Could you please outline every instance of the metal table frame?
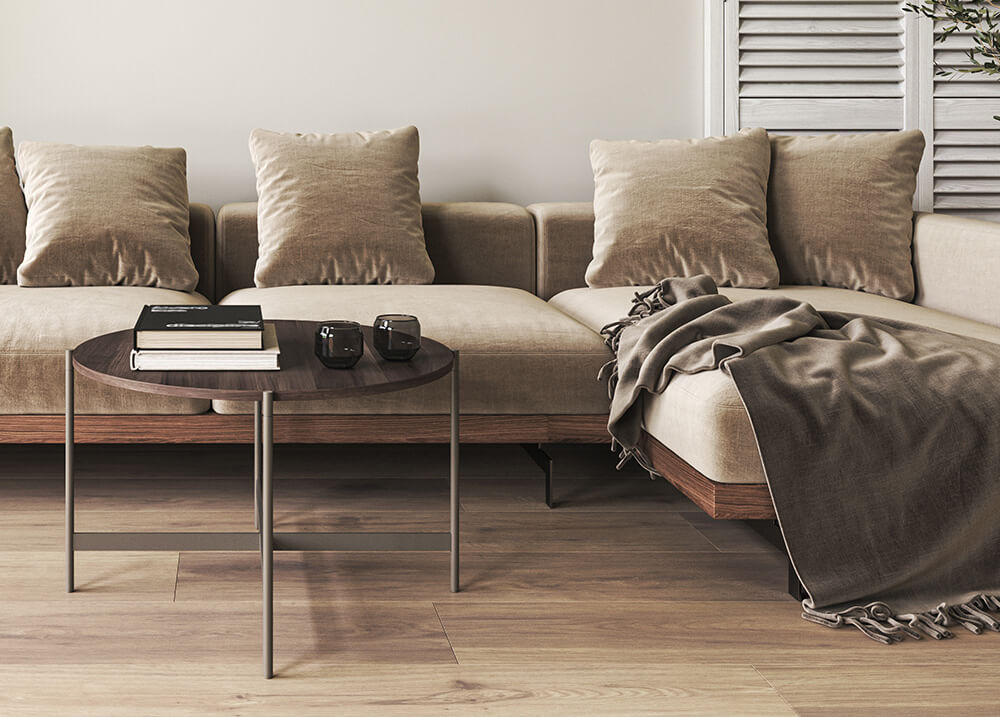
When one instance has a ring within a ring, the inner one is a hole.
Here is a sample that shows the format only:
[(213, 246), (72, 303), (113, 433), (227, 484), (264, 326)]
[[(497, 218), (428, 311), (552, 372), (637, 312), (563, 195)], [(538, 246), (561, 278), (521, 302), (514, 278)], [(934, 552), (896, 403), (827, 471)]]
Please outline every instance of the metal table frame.
[(262, 661), (265, 678), (273, 678), (273, 551), (427, 551), (448, 550), (450, 554), (450, 591), (459, 592), (459, 351), (453, 351), (453, 363), (450, 373), (450, 531), (414, 533), (274, 533), (273, 525), (273, 393), (265, 390), (254, 404), (254, 532), (79, 532), (75, 531), (74, 436), (75, 413), (73, 351), (67, 349), (65, 383), (65, 521), (66, 591), (75, 592), (75, 551), (260, 551), (262, 571)]

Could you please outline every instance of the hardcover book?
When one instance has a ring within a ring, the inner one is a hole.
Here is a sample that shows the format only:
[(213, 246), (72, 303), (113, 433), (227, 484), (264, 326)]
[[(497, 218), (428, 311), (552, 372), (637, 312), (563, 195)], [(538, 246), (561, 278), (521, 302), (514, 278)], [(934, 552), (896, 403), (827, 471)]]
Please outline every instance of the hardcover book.
[(218, 306), (196, 305), (147, 305), (143, 309), (134, 327), (134, 348), (139, 349), (261, 349), (263, 345), (263, 321), (260, 305), (226, 305)]
[(174, 350), (162, 349), (134, 349), (129, 357), (132, 370), (141, 371), (262, 371), (279, 370), (280, 351), (274, 325), (268, 322), (264, 330), (264, 344), (262, 349), (233, 349), (211, 350), (183, 349)]

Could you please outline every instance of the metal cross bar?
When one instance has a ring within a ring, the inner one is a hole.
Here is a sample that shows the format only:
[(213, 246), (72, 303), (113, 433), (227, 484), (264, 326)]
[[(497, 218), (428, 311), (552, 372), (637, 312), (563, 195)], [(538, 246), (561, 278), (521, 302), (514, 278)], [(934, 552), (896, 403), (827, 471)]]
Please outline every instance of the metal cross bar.
[[(260, 534), (256, 532), (75, 532), (74, 537), (75, 551), (223, 551), (227, 552), (260, 551)], [(275, 532), (272, 536), (273, 551), (441, 551), (450, 549), (450, 532), (421, 532), (417, 533), (399, 532), (372, 533), (309, 532)]]

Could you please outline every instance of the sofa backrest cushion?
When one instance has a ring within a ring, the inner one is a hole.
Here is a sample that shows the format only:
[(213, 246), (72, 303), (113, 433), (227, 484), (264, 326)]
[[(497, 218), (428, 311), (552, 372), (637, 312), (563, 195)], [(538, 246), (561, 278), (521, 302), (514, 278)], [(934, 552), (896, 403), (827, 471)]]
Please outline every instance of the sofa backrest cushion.
[(23, 257), (25, 241), (26, 207), (15, 165), (15, 159), (12, 132), (9, 127), (0, 127), (0, 284), (17, 284), (16, 270)]
[[(524, 208), (513, 204), (486, 202), (462, 202), (458, 203), (427, 203), (422, 206), (422, 221), (427, 252), (434, 266), (434, 284), (472, 284), (514, 287), (535, 292), (535, 233), (532, 218)], [(220, 299), (235, 290), (254, 286), (254, 271), (258, 254), (257, 203), (237, 203), (223, 206), (218, 213), (216, 239), (216, 298)]]
[(189, 229), (192, 259), (198, 272), (198, 283), (195, 290), (213, 302), (216, 297), (215, 285), (216, 265), (215, 254), (216, 250), (215, 239), (216, 225), (214, 212), (210, 206), (202, 203), (190, 203), (189, 208)]
[(537, 234), (537, 295), (546, 301), (562, 291), (586, 286), (584, 275), (593, 257), (595, 217), (592, 202), (554, 202), (528, 205), (527, 210), (534, 218)]
[(147, 286), (186, 291), (195, 290), (199, 278), (191, 256), (185, 150), (177, 148), (97, 146), (89, 147), (53, 143), (21, 142), (17, 150), (17, 165), (28, 210), (24, 259), (18, 269), (18, 285), (31, 287), (62, 286)]

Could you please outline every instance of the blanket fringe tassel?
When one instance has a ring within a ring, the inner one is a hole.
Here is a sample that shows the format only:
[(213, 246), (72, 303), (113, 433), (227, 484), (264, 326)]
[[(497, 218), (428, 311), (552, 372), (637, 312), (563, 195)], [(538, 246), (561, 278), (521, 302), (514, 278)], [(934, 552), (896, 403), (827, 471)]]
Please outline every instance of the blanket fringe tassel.
[(1000, 595), (981, 594), (964, 603), (955, 605), (942, 603), (934, 610), (918, 613), (894, 614), (885, 602), (873, 602), (863, 606), (855, 606), (836, 612), (825, 612), (811, 608), (803, 602), (803, 619), (831, 628), (854, 627), (872, 640), (887, 645), (902, 641), (907, 637), (920, 640), (925, 635), (937, 640), (951, 638), (955, 635), (948, 627), (960, 626), (977, 635), (988, 629), (1000, 633), (1000, 620), (990, 615), (989, 612), (1000, 612)]
[[(600, 332), (605, 339), (605, 343), (613, 352), (615, 357), (602, 366), (598, 374), (598, 380), (607, 381), (608, 395), (609, 399), (613, 398), (619, 377), (617, 354), (622, 331), (642, 319), (667, 307), (668, 303), (663, 297), (665, 282), (661, 283), (645, 292), (635, 292), (632, 305), (628, 317), (604, 326)], [(616, 467), (620, 471), (630, 460), (634, 460), (649, 473), (651, 479), (663, 478), (653, 467), (650, 461), (638, 448), (630, 449), (625, 448), (612, 438), (611, 451), (618, 454), (619, 461)]]

